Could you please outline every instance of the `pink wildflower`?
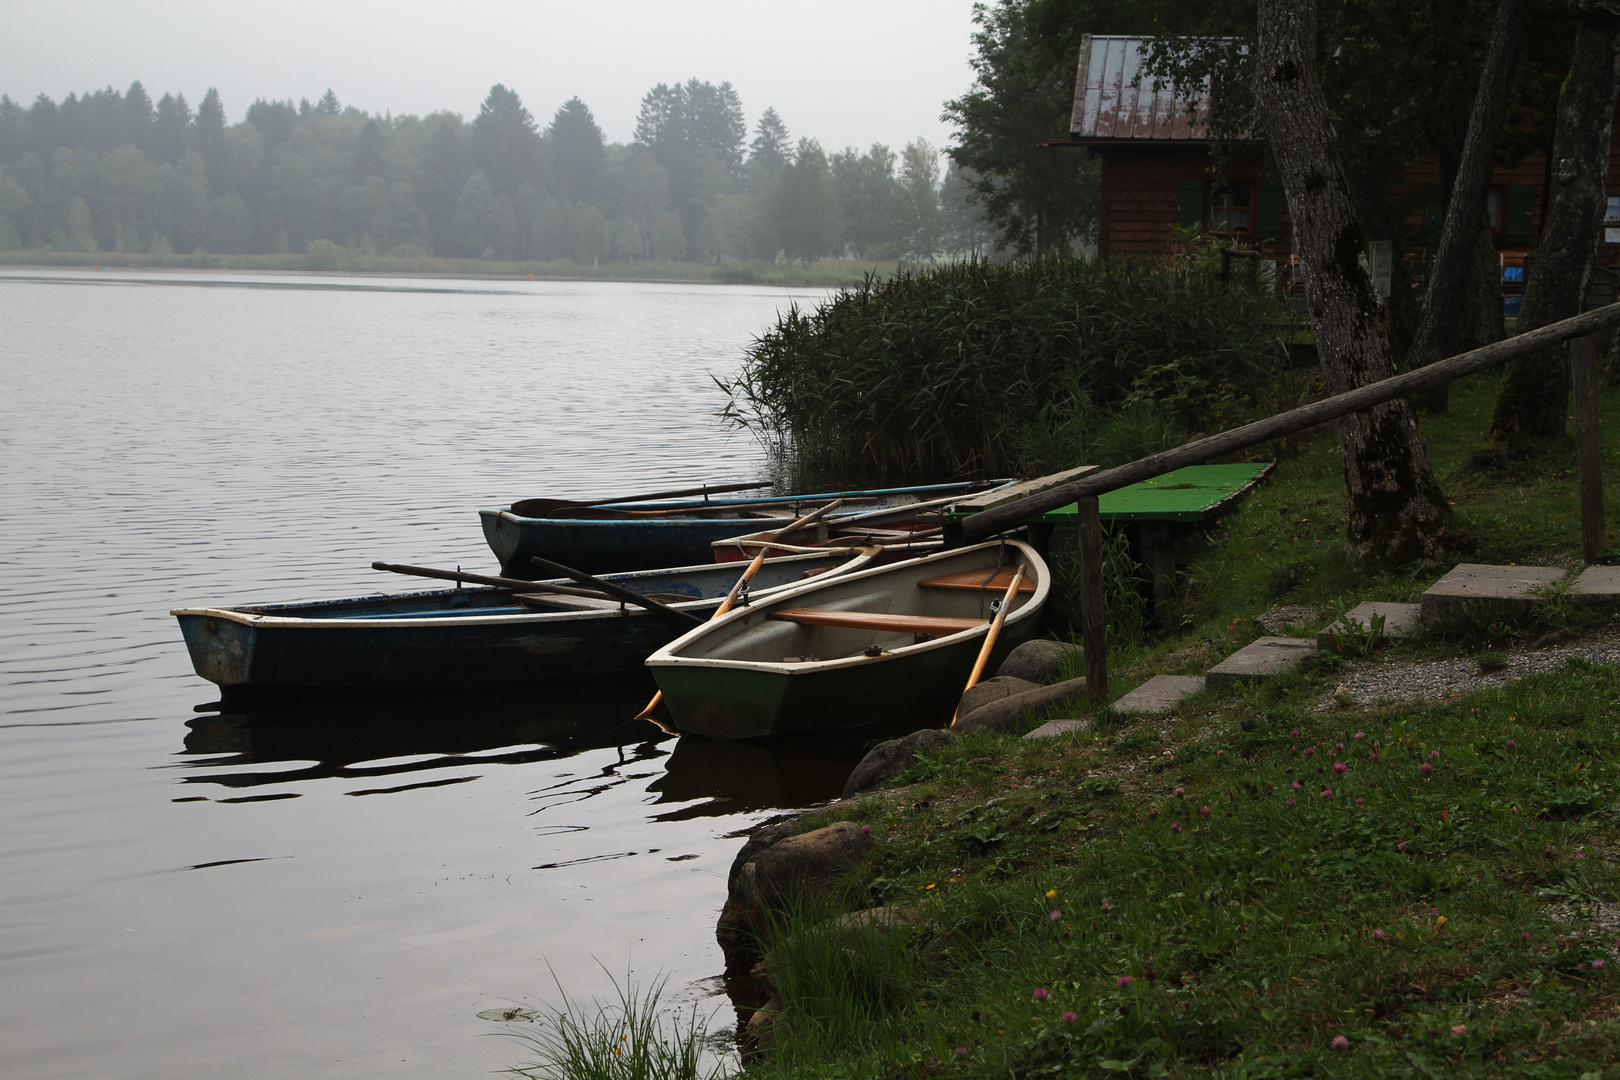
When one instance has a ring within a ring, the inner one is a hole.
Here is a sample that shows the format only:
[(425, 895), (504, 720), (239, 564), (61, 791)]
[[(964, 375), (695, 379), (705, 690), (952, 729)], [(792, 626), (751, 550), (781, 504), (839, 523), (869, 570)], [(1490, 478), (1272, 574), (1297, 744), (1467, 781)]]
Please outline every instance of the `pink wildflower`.
[(1295, 780), (1292, 784), (1293, 789), (1297, 790), (1301, 788), (1302, 786), (1301, 782)]
[(969, 1052), (968, 1048), (964, 1046), (957, 1046), (954, 1051), (956, 1057), (965, 1057)]
[(1434, 771), (1434, 766), (1428, 762), (1424, 762), (1421, 767), (1421, 774), (1426, 777), (1432, 775)]
[(1439, 758), (1440, 754), (1439, 750), (1433, 750), (1429, 756), (1430, 760), (1435, 760)]
[(1372, 932), (1372, 937), (1376, 940), (1382, 940), (1385, 935), (1383, 929), (1374, 929)]
[(1307, 747), (1303, 752), (1304, 756), (1310, 757), (1315, 755), (1316, 751), (1315, 746), (1311, 747)]
[(1341, 743), (1336, 743), (1336, 749), (1342, 751), (1345, 749), (1345, 744)]
[(1300, 733), (1298, 729), (1291, 729), (1288, 734), (1292, 737), (1298, 737)]
[(1285, 806), (1291, 806), (1295, 805), (1295, 800), (1290, 799), (1285, 801)]
[(1331, 1048), (1336, 1051), (1343, 1051), (1349, 1048), (1349, 1041), (1344, 1035), (1338, 1035), (1331, 1042)]
[(1409, 841), (1403, 840), (1397, 844), (1397, 851), (1404, 853), (1407, 849)]
[(1335, 762), (1332, 767), (1332, 771), (1336, 774), (1343, 775), (1347, 770), (1347, 763), (1340, 761), (1342, 762)]
[(1603, 969), (1606, 965), (1606, 961), (1602, 959), (1594, 959), (1591, 963), (1591, 967), (1595, 969)]
[(1174, 791), (1174, 797), (1181, 797), (1184, 793), (1184, 788), (1178, 786)]
[(1103, 898), (1101, 901), (1101, 909), (1105, 912), (1112, 910), (1112, 906), (1107, 898)]
[(860, 830), (863, 835), (870, 834), (872, 830), (871, 825), (862, 825)]
[(1361, 740), (1365, 738), (1365, 732), (1358, 732), (1353, 736), (1357, 740)]
[(1059, 910), (1053, 910), (1049, 915), (1049, 919), (1054, 922), (1062, 919), (1062, 912)]
[(1459, 1024), (1451, 1028), (1452, 1035), (1461, 1036), (1467, 1031), (1466, 1025)]
[(1173, 833), (1179, 833), (1183, 831), (1181, 824), (1178, 822), (1172, 822), (1169, 827)]
[(1062, 1014), (1061, 1020), (1065, 1023), (1075, 1023), (1078, 1019), (1078, 1013), (1074, 1011), (1067, 1011)]
[(1216, 751), (1216, 756), (1220, 757), (1224, 757), (1224, 749), (1220, 749)]
[(1517, 745), (1515, 740), (1511, 739), (1508, 739), (1506, 745), (1510, 748), (1516, 748)]
[(1130, 987), (1134, 982), (1134, 978), (1129, 975), (1122, 975), (1116, 978), (1116, 987)]
[(1319, 795), (1323, 798), (1330, 800), (1334, 797), (1334, 791), (1330, 788), (1324, 788)]
[(1049, 996), (1049, 991), (1043, 987), (1038, 987), (1034, 989), (1032, 997), (1034, 1001), (1045, 1001)]
[(1530, 931), (1526, 930), (1521, 932), (1521, 939), (1525, 941), (1530, 941), (1532, 936)]
[(1356, 806), (1364, 806), (1364, 797), (1356, 797), (1355, 802)]
[(1207, 819), (1211, 816), (1212, 812), (1210, 807), (1206, 805), (1200, 808), (1198, 812), (1200, 816)]

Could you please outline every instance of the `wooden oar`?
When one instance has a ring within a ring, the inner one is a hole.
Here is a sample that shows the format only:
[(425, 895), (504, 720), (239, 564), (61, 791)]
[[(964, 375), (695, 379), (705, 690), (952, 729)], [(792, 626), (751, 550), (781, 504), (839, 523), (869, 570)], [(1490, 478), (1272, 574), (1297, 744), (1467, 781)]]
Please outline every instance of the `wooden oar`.
[(606, 593), (594, 590), (501, 577), (415, 566), (374, 562), (371, 568), (400, 574), (434, 579), (486, 585), (517, 592), (532, 593), (554, 593), (600, 599), (608, 598)]
[[(1016, 570), (998, 611), (987, 632), (985, 640), (966, 685), (964, 693), (976, 685), (985, 667), (1006, 617), (1009, 612), (1024, 574), (1025, 567), (1021, 563)], [(953, 712), (951, 727), (957, 722), (957, 715)]]
[(532, 562), (559, 575), (565, 576), (598, 590), (623, 603), (642, 607), (653, 613), (677, 622), (700, 626), (703, 621), (690, 613), (674, 608), (641, 594), (539, 556), (532, 556)]
[[(723, 600), (711, 617), (711, 621), (729, 612), (741, 591), (752, 579), (765, 561), (769, 549), (763, 549), (754, 558)], [(785, 533), (812, 523), (841, 504), (843, 500), (836, 500), (799, 519), (777, 534)], [(662, 693), (660, 689), (635, 719), (648, 719), (662, 701)]]
[(519, 500), (513, 503), (510, 509), (525, 516), (533, 516), (518, 508), (539, 504), (538, 509), (597, 506), (614, 503), (631, 503), (698, 495), (705, 496), (767, 487), (773, 484), (769, 481), (763, 481), (719, 486), (707, 485), (691, 488), (642, 494), (624, 497), (576, 500), (541, 498)]

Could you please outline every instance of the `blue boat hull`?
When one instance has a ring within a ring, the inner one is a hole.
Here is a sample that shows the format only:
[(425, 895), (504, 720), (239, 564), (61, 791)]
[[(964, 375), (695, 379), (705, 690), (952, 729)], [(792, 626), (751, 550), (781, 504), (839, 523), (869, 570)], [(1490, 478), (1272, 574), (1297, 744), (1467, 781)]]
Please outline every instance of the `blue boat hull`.
[[(649, 654), (681, 633), (683, 625), (636, 608), (605, 604), (598, 610), (543, 610), (515, 603), (509, 591), (466, 587), (310, 603), (175, 610), (196, 674), (227, 689), (290, 688), (490, 687), (558, 680), (581, 680), (637, 671)], [(736, 567), (712, 565), (651, 573), (611, 575), (609, 579), (638, 592), (692, 596), (676, 606), (702, 620), (710, 615), (738, 577)], [(848, 565), (842, 555), (768, 561), (755, 579), (754, 593), (802, 581), (806, 575)]]
[(854, 512), (979, 491), (1007, 481), (985, 483), (961, 483), (823, 493), (799, 497), (798, 505), (782, 506), (778, 500), (756, 499), (659, 504), (658, 509), (691, 509), (696, 513), (730, 515), (646, 518), (525, 517), (508, 510), (486, 510), (479, 512), (486, 541), (500, 562), (504, 576), (531, 579), (544, 575), (530, 560), (537, 555), (589, 573), (694, 565), (714, 559), (713, 544), (742, 534), (785, 527), (811, 508), (839, 497), (865, 499), (848, 510)]

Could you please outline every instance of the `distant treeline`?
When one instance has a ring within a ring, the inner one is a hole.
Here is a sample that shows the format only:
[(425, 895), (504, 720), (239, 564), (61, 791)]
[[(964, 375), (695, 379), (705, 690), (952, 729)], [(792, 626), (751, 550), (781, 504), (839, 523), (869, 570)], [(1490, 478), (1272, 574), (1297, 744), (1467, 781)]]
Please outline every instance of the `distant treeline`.
[(231, 125), (218, 91), (209, 90), (194, 112), (181, 94), (165, 94), (155, 103), (138, 80), (123, 92), (110, 88), (54, 101), (42, 93), (28, 108), (0, 95), (0, 252), (305, 253), (318, 260), (338, 252), (507, 260), (807, 261), (829, 255), (872, 259), (979, 253), (992, 233), (967, 198), (968, 180), (952, 169), (941, 179), (934, 149), (920, 139), (896, 153), (881, 144), (827, 154), (813, 138), (793, 141), (775, 109), (765, 109), (750, 133), (735, 88), (693, 80), (648, 91), (631, 144), (608, 144), (585, 102), (572, 97), (542, 130), (514, 91), (496, 84), (471, 122), (452, 112), (398, 117), (343, 107), (330, 89), (315, 102), (257, 100)]

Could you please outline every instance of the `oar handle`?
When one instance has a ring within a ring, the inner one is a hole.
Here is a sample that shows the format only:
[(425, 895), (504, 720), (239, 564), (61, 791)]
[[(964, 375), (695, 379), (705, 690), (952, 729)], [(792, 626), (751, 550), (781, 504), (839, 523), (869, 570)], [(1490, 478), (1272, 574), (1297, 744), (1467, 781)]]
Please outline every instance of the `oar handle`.
[(673, 621), (700, 625), (702, 621), (688, 612), (676, 609), (643, 595), (556, 562), (532, 555), (532, 563), (590, 586), (623, 603), (639, 606)]
[[(1000, 606), (987, 632), (985, 640), (965, 687), (964, 693), (976, 685), (985, 667), (993, 649), (1001, 628), (1010, 610), (1024, 575), (1025, 566), (1020, 563), (1014, 574)], [(953, 713), (951, 725), (956, 723), (957, 715)]]

